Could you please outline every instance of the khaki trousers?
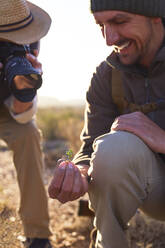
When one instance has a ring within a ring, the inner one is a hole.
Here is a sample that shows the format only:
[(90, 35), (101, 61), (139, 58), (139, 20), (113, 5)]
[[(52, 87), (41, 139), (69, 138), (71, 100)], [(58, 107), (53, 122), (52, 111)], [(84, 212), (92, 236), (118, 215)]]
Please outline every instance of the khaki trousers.
[(123, 131), (120, 131), (104, 135), (97, 138), (94, 144), (94, 151), (91, 164), (93, 168), (92, 176), (93, 178), (89, 188), (89, 194), (91, 207), (95, 212), (95, 224), (98, 230), (97, 235), (96, 248), (128, 248), (128, 244), (125, 235), (126, 228), (129, 221), (135, 214), (138, 208), (142, 209), (146, 214), (159, 220), (165, 220), (165, 165), (158, 155), (152, 152), (142, 140), (133, 134)]
[(23, 223), (24, 231), (26, 237), (31, 237), (46, 238), (51, 235), (49, 228), (49, 219), (48, 210), (47, 197), (43, 182), (42, 175), (43, 158), (41, 149), (40, 144), (40, 138), (41, 138), (39, 130), (38, 130), (34, 121), (32, 121), (26, 124), (20, 124), (15, 121), (10, 115), (5, 107), (1, 105), (0, 110), (0, 138), (4, 140), (8, 144), (9, 148), (13, 151), (13, 159), (17, 174), (18, 183), (20, 191), (20, 206), (19, 213)]

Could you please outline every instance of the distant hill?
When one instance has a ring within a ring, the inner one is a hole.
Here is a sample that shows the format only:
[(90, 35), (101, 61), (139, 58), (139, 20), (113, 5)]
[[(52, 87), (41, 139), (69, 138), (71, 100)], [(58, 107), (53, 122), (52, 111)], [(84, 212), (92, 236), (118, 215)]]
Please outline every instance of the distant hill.
[(38, 106), (43, 108), (48, 107), (55, 107), (72, 106), (83, 106), (85, 103), (85, 99), (84, 101), (79, 99), (68, 100), (66, 101), (61, 101), (53, 97), (42, 96), (38, 96)]

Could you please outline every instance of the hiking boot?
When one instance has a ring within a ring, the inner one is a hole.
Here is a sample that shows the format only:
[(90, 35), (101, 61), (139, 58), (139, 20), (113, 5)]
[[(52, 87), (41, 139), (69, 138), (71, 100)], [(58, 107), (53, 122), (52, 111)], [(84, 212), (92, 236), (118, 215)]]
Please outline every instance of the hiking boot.
[(46, 239), (42, 238), (27, 238), (25, 242), (24, 241), (24, 246), (27, 248), (53, 248), (49, 240), (50, 239), (44, 238)]

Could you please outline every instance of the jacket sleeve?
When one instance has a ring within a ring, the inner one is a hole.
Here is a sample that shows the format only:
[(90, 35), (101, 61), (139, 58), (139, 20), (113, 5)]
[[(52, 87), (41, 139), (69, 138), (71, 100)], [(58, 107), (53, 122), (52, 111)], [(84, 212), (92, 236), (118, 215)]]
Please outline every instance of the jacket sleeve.
[(9, 112), (13, 119), (15, 119), (18, 123), (23, 124), (27, 123), (33, 119), (34, 118), (37, 111), (37, 96), (35, 96), (32, 103), (32, 107), (26, 111), (22, 113), (19, 114), (15, 114), (13, 111), (13, 95), (12, 95), (6, 99), (4, 103), (8, 109)]
[(96, 72), (94, 73), (88, 90), (86, 96), (86, 104), (84, 120), (84, 127), (80, 136), (82, 142), (82, 146), (72, 161), (76, 164), (85, 164), (89, 165), (92, 152), (93, 152), (93, 148), (92, 148), (95, 138), (109, 132), (112, 124), (117, 115), (117, 111), (116, 106), (112, 103), (111, 84), (112, 72), (110, 66), (106, 62), (102, 62), (100, 66), (96, 68)]

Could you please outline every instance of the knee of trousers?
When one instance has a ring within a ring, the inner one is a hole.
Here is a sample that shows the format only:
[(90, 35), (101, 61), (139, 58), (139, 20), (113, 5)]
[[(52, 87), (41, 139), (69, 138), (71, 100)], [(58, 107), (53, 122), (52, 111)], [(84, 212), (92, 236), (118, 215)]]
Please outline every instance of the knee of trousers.
[(37, 128), (35, 121), (32, 121), (25, 124), (17, 124), (14, 128), (14, 134), (12, 138), (9, 143), (9, 144), (11, 147), (11, 148), (19, 142), (19, 144), (24, 144), (28, 142), (29, 144), (29, 145), (33, 142), (37, 142), (37, 143), (41, 141), (42, 135), (41, 131)]
[(130, 180), (131, 177), (132, 181), (134, 177), (138, 177), (141, 181), (142, 184), (144, 184), (144, 180), (146, 173), (152, 173), (151, 165), (150, 161), (154, 158), (154, 154), (142, 140), (135, 135), (131, 133), (123, 131), (117, 131), (117, 132), (106, 134), (97, 138), (94, 143), (93, 148), (94, 146), (94, 151), (92, 157), (91, 164), (92, 176), (98, 184), (105, 185), (106, 183), (116, 185), (120, 184), (124, 180)]
[(24, 136), (28, 137), (33, 138), (33, 137), (40, 138), (42, 137), (42, 133), (37, 127), (36, 123), (33, 121), (30, 122), (26, 124), (22, 125), (22, 129), (23, 129), (22, 131)]

